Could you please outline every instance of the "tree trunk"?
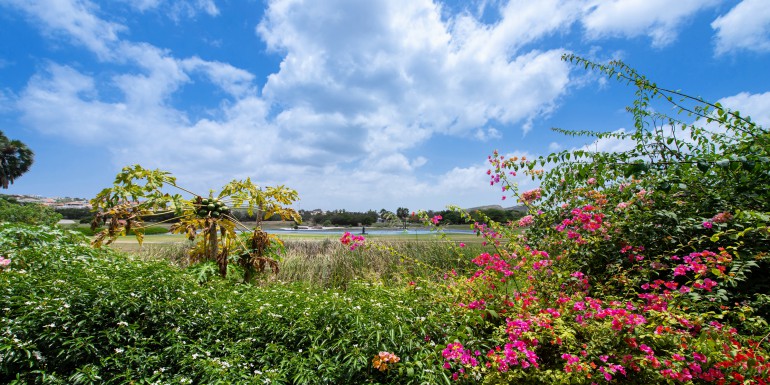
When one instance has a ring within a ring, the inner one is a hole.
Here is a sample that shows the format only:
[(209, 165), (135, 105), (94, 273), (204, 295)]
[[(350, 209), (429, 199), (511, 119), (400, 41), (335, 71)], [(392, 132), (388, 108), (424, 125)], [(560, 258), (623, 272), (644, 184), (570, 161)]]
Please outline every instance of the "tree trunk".
[(208, 230), (209, 242), (208, 258), (212, 260), (216, 260), (219, 268), (219, 272), (222, 277), (225, 278), (227, 273), (227, 258), (219, 255), (218, 247), (217, 221), (212, 221)]

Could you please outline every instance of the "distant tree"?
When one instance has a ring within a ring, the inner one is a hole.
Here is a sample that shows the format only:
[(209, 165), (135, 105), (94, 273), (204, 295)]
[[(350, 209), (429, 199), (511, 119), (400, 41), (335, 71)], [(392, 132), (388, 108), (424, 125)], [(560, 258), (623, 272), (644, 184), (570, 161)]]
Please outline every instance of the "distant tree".
[(38, 204), (20, 204), (12, 200), (7, 200), (4, 198), (0, 197), (0, 223), (4, 222), (13, 223), (21, 223), (33, 225), (45, 225), (52, 226), (56, 225), (58, 221), (62, 219), (62, 215), (49, 207)]
[(408, 208), (403, 207), (399, 207), (398, 209), (397, 207), (396, 213), (397, 217), (402, 220), (404, 228), (406, 228), (407, 219), (409, 218), (410, 214)]
[(378, 214), (380, 219), (384, 221), (386, 221), (391, 217), (395, 215), (391, 212), (383, 208), (384, 209), (379, 210)]
[(34, 154), (25, 144), (17, 140), (10, 140), (0, 130), (0, 186), (5, 189), (9, 188), (9, 184), (13, 184), (14, 180), (29, 170), (33, 162)]

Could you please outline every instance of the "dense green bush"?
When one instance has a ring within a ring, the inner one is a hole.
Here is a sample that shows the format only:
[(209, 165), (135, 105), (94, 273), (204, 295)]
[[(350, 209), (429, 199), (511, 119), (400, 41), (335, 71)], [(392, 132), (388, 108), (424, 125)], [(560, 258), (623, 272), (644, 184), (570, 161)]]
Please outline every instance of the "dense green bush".
[(62, 215), (64, 219), (76, 220), (82, 223), (89, 223), (94, 217), (94, 213), (90, 209), (86, 208), (58, 208), (56, 211)]
[(4, 199), (0, 196), (0, 222), (18, 223), (38, 225), (47, 225), (51, 226), (56, 224), (63, 217), (58, 213), (49, 207), (37, 204), (21, 204)]
[[(530, 209), (529, 215), (510, 225), (488, 220), (475, 224), (477, 231), (498, 248), (494, 253), (482, 253), (472, 260), (479, 267), (475, 273), (457, 278), (448, 288), (456, 295), (456, 313), (464, 326), (442, 352), (446, 367), (458, 381), (493, 383), (554, 383), (587, 384), (602, 381), (632, 383), (770, 383), (767, 259), (770, 249), (769, 132), (733, 110), (660, 88), (618, 61), (604, 67), (569, 55), (566, 59), (624, 80), (637, 87), (637, 99), (629, 111), (634, 115), (635, 129), (632, 133), (564, 133), (630, 141), (632, 150), (612, 153), (570, 150), (534, 159), (506, 157), (496, 152), (489, 158), (491, 183), (500, 185)], [(668, 102), (702, 119), (688, 124), (653, 112), (653, 100)], [(521, 192), (509, 177), (523, 173), (541, 182), (538, 189)]]
[[(125, 383), (275, 383), (282, 384), (351, 383), (435, 383), (444, 382), (438, 347), (443, 342), (445, 326), (453, 324), (446, 311), (419, 283), (391, 289), (362, 282), (350, 284), (346, 291), (312, 289), (299, 284), (274, 284), (258, 287), (217, 280), (201, 286), (196, 278), (162, 261), (139, 261), (105, 249), (92, 249), (81, 235), (61, 229), (0, 225), (0, 253), (12, 261), (0, 274), (0, 383), (32, 384)], [(401, 361), (384, 373), (372, 367), (372, 360), (381, 350), (397, 354)]]

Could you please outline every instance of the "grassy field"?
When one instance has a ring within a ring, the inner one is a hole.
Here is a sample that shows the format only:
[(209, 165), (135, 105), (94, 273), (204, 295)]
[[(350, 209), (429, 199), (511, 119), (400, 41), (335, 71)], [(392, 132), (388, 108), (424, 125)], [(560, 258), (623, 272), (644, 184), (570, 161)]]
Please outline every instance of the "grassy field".
[[(420, 278), (437, 279), (453, 269), (463, 271), (471, 266), (470, 259), (482, 252), (492, 252), (492, 247), (481, 245), (482, 239), (472, 234), (452, 234), (446, 239), (435, 233), (409, 234), (400, 233), (384, 235), (375, 234), (367, 236), (367, 244), (372, 245), (366, 250), (357, 250), (353, 252), (339, 241), (340, 233), (320, 233), (305, 232), (278, 235), (285, 245), (279, 261), (279, 274), (262, 277), (269, 281), (294, 282), (322, 288), (344, 288), (358, 279), (388, 285), (398, 285)], [(182, 268), (190, 267), (188, 251), (194, 244), (182, 235), (163, 234), (146, 236), (141, 247), (134, 236), (121, 237), (112, 244), (112, 248), (135, 255), (144, 260), (166, 260)], [(463, 248), (450, 247), (461, 243), (465, 244)], [(205, 266), (193, 267), (199, 270)]]
[[(397, 234), (370, 234), (366, 235), (367, 239), (374, 240), (401, 241), (434, 242), (442, 240), (438, 233), (418, 234), (409, 234), (399, 233)], [(336, 241), (340, 238), (341, 234), (331, 233), (321, 233), (300, 232), (296, 233), (283, 233), (279, 234), (279, 238), (284, 241), (319, 240), (329, 240)], [(158, 235), (146, 235), (144, 238), (144, 245), (184, 243), (188, 241), (184, 235), (170, 234), (162, 234)], [(125, 251), (136, 251), (140, 249), (138, 242), (134, 236), (119, 237), (113, 244), (115, 248)], [(474, 234), (465, 234), (453, 233), (448, 235), (448, 239), (456, 243), (479, 244), (484, 240)], [(360, 233), (360, 228), (345, 229), (355, 234)], [(467, 225), (456, 228), (468, 229)], [(368, 228), (380, 230), (389, 228), (372, 228)], [(269, 231), (271, 227), (265, 227)], [(272, 227), (274, 229), (279, 227)]]

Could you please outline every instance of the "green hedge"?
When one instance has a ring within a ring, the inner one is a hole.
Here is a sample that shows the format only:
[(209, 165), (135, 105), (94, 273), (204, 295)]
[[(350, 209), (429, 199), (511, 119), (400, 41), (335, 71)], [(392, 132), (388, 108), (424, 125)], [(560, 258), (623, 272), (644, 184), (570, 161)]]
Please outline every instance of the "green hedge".
[[(30, 384), (35, 383), (67, 384), (88, 383), (238, 383), (308, 384), (323, 383), (447, 383), (441, 369), (440, 354), (444, 328), (451, 323), (446, 308), (436, 305), (417, 285), (395, 289), (363, 283), (352, 284), (347, 291), (309, 290), (303, 285), (272, 284), (261, 288), (218, 281), (203, 286), (190, 274), (159, 261), (139, 261), (109, 250), (92, 250), (78, 233), (53, 228), (0, 225), (0, 252), (13, 262), (0, 273), (0, 383)], [(387, 374), (372, 368), (372, 357), (382, 350), (401, 356), (401, 362)], [(425, 342), (434, 339), (439, 345)]]

